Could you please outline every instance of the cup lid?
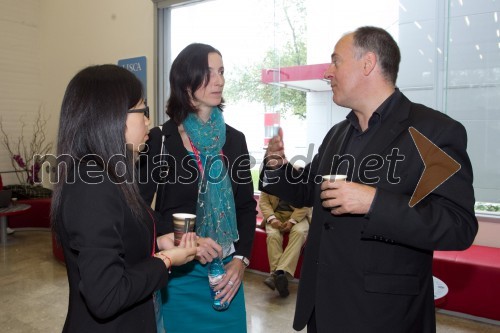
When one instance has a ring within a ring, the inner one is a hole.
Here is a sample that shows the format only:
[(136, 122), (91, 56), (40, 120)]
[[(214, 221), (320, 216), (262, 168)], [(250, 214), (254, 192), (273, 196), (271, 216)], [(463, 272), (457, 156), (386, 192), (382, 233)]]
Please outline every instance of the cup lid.
[(192, 219), (196, 218), (196, 215), (188, 213), (176, 213), (172, 214), (174, 218), (180, 219), (184, 219), (188, 218)]
[(335, 174), (331, 174), (333, 175), (324, 175), (322, 176), (323, 180), (328, 181), (345, 180), (347, 179), (347, 175)]

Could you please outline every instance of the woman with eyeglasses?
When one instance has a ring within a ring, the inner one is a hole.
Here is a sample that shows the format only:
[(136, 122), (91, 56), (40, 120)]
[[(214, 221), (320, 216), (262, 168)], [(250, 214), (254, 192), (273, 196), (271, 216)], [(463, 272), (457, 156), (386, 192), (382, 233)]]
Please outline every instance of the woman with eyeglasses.
[(157, 226), (152, 212), (140, 196), (135, 178), (134, 163), (148, 136), (149, 111), (143, 100), (141, 83), (131, 72), (116, 65), (99, 65), (83, 69), (70, 81), (63, 99), (60, 117), (57, 149), (59, 181), (55, 185), (52, 200), (52, 224), (64, 253), (69, 285), (69, 305), (63, 332), (155, 332), (162, 317), (155, 317), (155, 292), (167, 284), (172, 266), (181, 265), (192, 260), (196, 253), (196, 240), (194, 232), (185, 234), (179, 247), (175, 247), (170, 237), (157, 237)]
[[(156, 190), (157, 195), (155, 209), (161, 216), (159, 227), (160, 233), (173, 233), (172, 213), (190, 213), (196, 215), (195, 228), (198, 239), (198, 249), (196, 260), (174, 268), (168, 285), (163, 291), (163, 311), (165, 327), (168, 333), (184, 332), (228, 332), (237, 333), (246, 332), (246, 320), (243, 281), (245, 269), (249, 262), (256, 221), (256, 202), (253, 196), (253, 185), (250, 172), (250, 160), (244, 134), (225, 123), (222, 111), (223, 107), (224, 69), (221, 53), (210, 45), (197, 43), (186, 46), (173, 61), (170, 73), (170, 94), (166, 112), (170, 119), (163, 125), (161, 131), (158, 127), (151, 130), (147, 158), (141, 161), (141, 179), (150, 179), (139, 184), (145, 201), (150, 203)], [(208, 279), (208, 263), (217, 257), (222, 257), (227, 274), (217, 286), (222, 303), (230, 302), (229, 308), (224, 311), (213, 310)], [(162, 178), (159, 171), (163, 168), (164, 173)]]

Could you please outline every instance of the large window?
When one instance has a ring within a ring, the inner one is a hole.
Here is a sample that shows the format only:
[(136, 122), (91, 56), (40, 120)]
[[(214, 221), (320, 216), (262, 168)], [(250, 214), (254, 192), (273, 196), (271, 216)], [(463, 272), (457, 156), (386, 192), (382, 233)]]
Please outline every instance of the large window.
[(307, 162), (331, 126), (344, 118), (348, 111), (333, 104), (329, 87), (318, 74), (312, 78), (299, 73), (294, 69), (313, 68), (328, 63), (335, 43), (344, 33), (362, 25), (376, 25), (387, 29), (399, 43), (402, 53), (402, 62), (397, 85), (411, 100), (425, 104), (450, 115), (465, 125), (469, 138), (469, 153), (473, 164), (475, 176), (474, 184), (477, 201), (500, 204), (500, 148), (496, 147), (500, 139), (500, 26), (499, 20), (500, 2), (493, 0), (385, 0), (381, 1), (363, 0), (214, 0), (194, 2), (185, 5), (167, 6), (165, 1), (159, 10), (159, 87), (160, 120), (164, 120), (163, 110), (168, 94), (168, 72), (171, 62), (182, 48), (192, 42), (209, 43), (221, 51), (226, 69), (226, 122), (245, 133), (251, 153), (258, 163), (262, 156), (263, 148), (275, 125), (279, 124), (284, 130), (288, 156), (302, 155)]
[[(274, 71), (279, 82), (279, 71), (281, 66), (305, 65), (307, 61), (305, 18), (305, 1), (290, 1), (284, 6), (268, 0), (216, 0), (167, 8), (160, 11), (161, 57), (164, 62), (163, 77), (159, 78), (162, 84), (168, 84), (168, 67), (179, 52), (189, 43), (198, 42), (210, 44), (222, 52), (225, 68), (226, 84), (224, 94), (226, 105), (224, 113), (226, 122), (245, 133), (250, 152), (258, 164), (261, 159), (266, 141), (272, 133), (274, 125), (281, 125), (288, 134), (287, 139), (292, 155), (303, 151), (307, 141), (306, 120), (306, 92), (293, 89), (284, 89), (278, 84), (262, 85), (261, 78), (262, 70)], [(168, 97), (165, 93), (159, 105), (164, 105)], [(326, 56), (323, 62), (328, 61)]]
[(477, 201), (500, 204), (500, 149), (496, 147), (500, 139), (500, 24), (498, 20), (500, 2), (492, 0), (480, 0), (472, 1), (460, 0), (438, 1), (431, 0), (415, 1), (400, 1), (399, 44), (402, 50), (402, 65), (398, 85), (410, 99), (426, 104), (444, 112), (462, 123), (467, 129), (469, 142), (468, 150), (474, 169), (474, 186)]

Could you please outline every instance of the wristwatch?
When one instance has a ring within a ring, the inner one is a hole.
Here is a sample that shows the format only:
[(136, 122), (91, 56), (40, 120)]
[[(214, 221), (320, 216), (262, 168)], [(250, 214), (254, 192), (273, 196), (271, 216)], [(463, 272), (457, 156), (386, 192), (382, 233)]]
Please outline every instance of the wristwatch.
[(236, 255), (232, 257), (238, 259), (242, 261), (245, 267), (248, 267), (250, 263), (250, 260), (247, 258), (243, 256), (239, 255)]

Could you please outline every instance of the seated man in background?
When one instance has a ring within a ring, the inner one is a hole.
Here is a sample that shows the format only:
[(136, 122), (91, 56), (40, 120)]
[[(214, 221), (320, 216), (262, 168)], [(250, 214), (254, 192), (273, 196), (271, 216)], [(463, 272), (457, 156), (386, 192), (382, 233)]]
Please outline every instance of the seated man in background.
[[(311, 209), (310, 207), (305, 207), (297, 208), (292, 206), (287, 202), (275, 196), (262, 192), (259, 199), (259, 206), (262, 213), (267, 237), (266, 241), (271, 275), (264, 280), (264, 284), (273, 290), (277, 289), (281, 297), (286, 297), (289, 295), (288, 286), (288, 280), (293, 278), (295, 272), (302, 247), (306, 240), (309, 228)], [(289, 233), (288, 243), (284, 251), (283, 249), (283, 234)]]

